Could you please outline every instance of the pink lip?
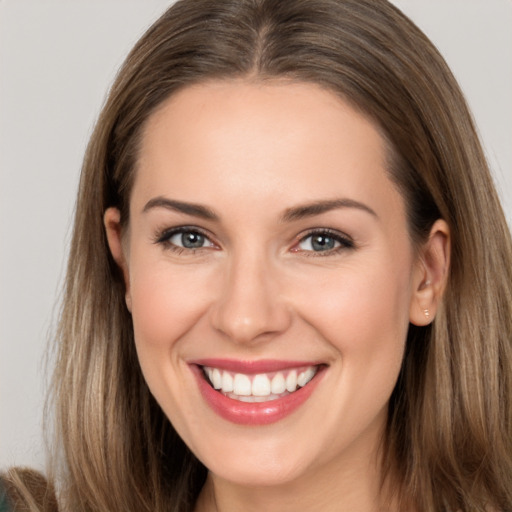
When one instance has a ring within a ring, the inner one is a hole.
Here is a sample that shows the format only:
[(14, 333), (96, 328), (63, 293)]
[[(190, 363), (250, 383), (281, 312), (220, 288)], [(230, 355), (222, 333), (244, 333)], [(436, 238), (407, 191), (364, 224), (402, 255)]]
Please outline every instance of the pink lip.
[[(282, 361), (261, 361), (248, 363), (236, 361), (208, 359), (204, 364), (196, 362), (190, 366), (196, 377), (202, 397), (211, 408), (221, 417), (233, 423), (243, 425), (265, 425), (277, 422), (291, 414), (301, 406), (311, 395), (320, 381), (326, 367), (320, 367), (315, 377), (305, 386), (290, 394), (278, 399), (266, 402), (259, 402), (253, 403), (243, 402), (229, 398), (214, 389), (207, 381), (200, 366), (208, 366), (241, 372), (241, 368), (245, 368), (243, 373), (266, 372), (277, 371), (288, 368), (312, 365), (302, 362), (289, 365), (286, 361), (284, 367)], [(228, 364), (219, 364), (221, 361)]]

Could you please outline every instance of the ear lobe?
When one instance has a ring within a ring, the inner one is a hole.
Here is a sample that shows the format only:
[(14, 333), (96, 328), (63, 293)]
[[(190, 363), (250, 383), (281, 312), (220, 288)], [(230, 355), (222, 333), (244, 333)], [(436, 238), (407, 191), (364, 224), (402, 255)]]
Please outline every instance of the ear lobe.
[(123, 246), (120, 211), (117, 208), (111, 207), (105, 211), (104, 218), (104, 224), (109, 248), (113, 258), (121, 270), (123, 275), (126, 291), (125, 298), (128, 309), (131, 313), (131, 302), (130, 283), (127, 258), (125, 254), (125, 249)]
[(450, 264), (450, 228), (444, 220), (440, 219), (433, 224), (428, 240), (420, 250), (413, 286), (413, 294), (410, 309), (410, 322), (415, 325), (420, 326), (428, 325), (433, 321), (447, 284)]

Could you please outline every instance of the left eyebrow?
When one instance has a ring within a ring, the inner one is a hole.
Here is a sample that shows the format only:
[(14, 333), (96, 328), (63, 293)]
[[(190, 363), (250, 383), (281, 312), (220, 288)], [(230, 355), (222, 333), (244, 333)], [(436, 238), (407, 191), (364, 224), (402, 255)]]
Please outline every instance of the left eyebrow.
[(207, 220), (219, 221), (219, 217), (209, 208), (200, 204), (179, 201), (159, 196), (147, 202), (142, 211), (145, 213), (155, 208), (162, 208), (197, 217)]
[(375, 211), (363, 203), (347, 198), (319, 201), (290, 208), (285, 211), (281, 218), (281, 222), (289, 222), (299, 220), (304, 218), (318, 215), (335, 209), (354, 208), (364, 211), (377, 218), (379, 218)]

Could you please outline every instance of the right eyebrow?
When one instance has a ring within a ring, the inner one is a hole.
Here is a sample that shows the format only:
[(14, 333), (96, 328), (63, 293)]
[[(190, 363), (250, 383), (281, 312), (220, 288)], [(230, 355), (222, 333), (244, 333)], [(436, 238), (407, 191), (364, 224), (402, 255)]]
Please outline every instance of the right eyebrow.
[(162, 196), (158, 196), (148, 201), (142, 210), (144, 214), (154, 208), (163, 208), (208, 220), (218, 221), (219, 219), (218, 215), (209, 208), (203, 205), (195, 203), (184, 202), (166, 198)]
[(345, 208), (354, 208), (368, 213), (374, 217), (379, 218), (375, 211), (363, 203), (347, 198), (340, 198), (342, 199), (324, 200), (316, 201), (312, 203), (298, 206), (287, 209), (282, 217), (282, 221), (289, 222), (299, 220), (307, 217), (311, 217), (322, 214), (331, 210)]

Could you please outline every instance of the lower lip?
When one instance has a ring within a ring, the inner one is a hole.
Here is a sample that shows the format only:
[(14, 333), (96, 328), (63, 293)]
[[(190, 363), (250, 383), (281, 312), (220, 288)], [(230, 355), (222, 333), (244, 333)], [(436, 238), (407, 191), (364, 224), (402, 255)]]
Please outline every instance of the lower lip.
[(277, 422), (291, 414), (301, 406), (311, 395), (317, 386), (324, 368), (320, 368), (314, 378), (305, 386), (292, 393), (281, 398), (265, 402), (253, 402), (255, 403), (244, 402), (229, 398), (214, 389), (206, 380), (200, 367), (196, 365), (190, 365), (196, 376), (202, 396), (209, 406), (221, 417), (233, 423), (244, 425), (265, 425)]

